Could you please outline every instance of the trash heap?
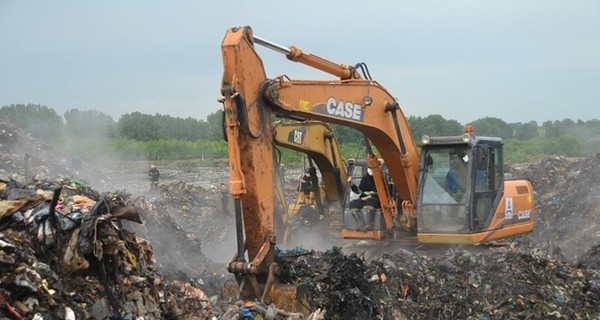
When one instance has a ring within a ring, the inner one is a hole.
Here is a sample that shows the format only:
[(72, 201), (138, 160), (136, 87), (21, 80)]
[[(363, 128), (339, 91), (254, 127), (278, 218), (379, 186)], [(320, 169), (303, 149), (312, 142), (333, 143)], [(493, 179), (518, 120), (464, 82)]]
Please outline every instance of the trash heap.
[[(129, 198), (128, 204), (141, 209), (143, 214), (143, 224), (126, 223), (127, 229), (142, 237), (151, 241), (156, 255), (158, 258), (154, 266), (166, 279), (180, 279), (188, 281), (201, 281), (207, 278), (212, 280), (223, 277), (222, 273), (226, 273), (224, 266), (211, 261), (202, 254), (202, 241), (199, 235), (204, 231), (200, 230), (200, 226), (211, 224), (201, 222), (210, 220), (213, 200), (207, 199), (207, 193), (202, 187), (196, 187), (180, 182), (160, 185), (158, 192), (153, 193), (151, 197), (141, 196)], [(210, 290), (215, 294), (215, 290)]]
[(546, 319), (552, 318), (565, 319), (588, 319), (600, 316), (600, 273), (596, 270), (579, 269), (559, 260), (551, 260), (537, 252), (523, 253), (507, 250), (503, 250), (492, 253), (473, 254), (466, 249), (441, 256), (417, 256), (405, 253), (384, 257), (372, 264), (371, 275), (379, 274), (379, 278), (389, 280), (376, 282), (378, 301), (395, 301), (388, 305), (383, 303), (382, 314), (400, 314), (410, 319)]
[(62, 153), (48, 146), (38, 142), (14, 123), (0, 118), (0, 178), (20, 181), (33, 180), (37, 181), (53, 179), (57, 177), (69, 177), (75, 181), (82, 180), (93, 181), (96, 189), (111, 190), (117, 189), (111, 182), (111, 180), (105, 172), (94, 167), (84, 166), (82, 162), (78, 157)]
[(367, 263), (356, 254), (345, 255), (338, 246), (324, 252), (314, 251), (306, 251), (300, 248), (287, 251), (278, 251), (276, 261), (280, 268), (279, 280), (283, 283), (306, 286), (311, 294), (311, 298), (315, 306), (327, 311), (327, 319), (370, 319), (375, 313), (375, 304), (371, 297), (371, 287), (367, 279)]
[(153, 268), (155, 260), (152, 244), (123, 227), (123, 222), (141, 223), (140, 211), (135, 207), (126, 205), (128, 195), (99, 193), (66, 179), (55, 183), (47, 182), (25, 185), (12, 181), (0, 181), (0, 294), (2, 301), (0, 316), (22, 319), (84, 319), (127, 318), (144, 317), (148, 319), (174, 318), (178, 316), (208, 318), (219, 311), (212, 308), (208, 296), (194, 283), (178, 281), (168, 281)]
[[(95, 168), (82, 166), (80, 162), (37, 142), (11, 123), (0, 119), (0, 318), (21, 319), (135, 319), (211, 319), (222, 311), (216, 300), (222, 275), (211, 273), (207, 268), (217, 268), (201, 255), (198, 243), (173, 221), (166, 210), (166, 199), (160, 201), (143, 197), (133, 197), (124, 191), (100, 192), (90, 187), (86, 179), (94, 180), (95, 184), (107, 188), (113, 187), (107, 174)], [(148, 236), (161, 234), (169, 237), (171, 243), (150, 242)], [(157, 248), (163, 256), (156, 258)], [(170, 210), (185, 211), (171, 206)], [(188, 261), (180, 264), (176, 261)]]
[(393, 254), (385, 254), (376, 260), (365, 261), (356, 254), (344, 255), (338, 247), (325, 252), (293, 250), (281, 253), (279, 263), (284, 271), (281, 276), (281, 281), (309, 287), (317, 307), (327, 310), (327, 319), (552, 319), (594, 319), (600, 316), (600, 270), (580, 268), (559, 260), (551, 260), (536, 250), (524, 254), (508, 248), (475, 254), (467, 250), (450, 250), (442, 255), (428, 256), (401, 249)]
[[(209, 319), (298, 319), (302, 318), (267, 305), (245, 306), (238, 301), (222, 299), (220, 292), (224, 283), (234, 293), (236, 285), (222, 264), (212, 262), (202, 255), (201, 248), (215, 248), (234, 233), (234, 223), (215, 210), (216, 191), (180, 182), (165, 184), (152, 193), (132, 195), (111, 185), (109, 176), (101, 171), (84, 167), (65, 156), (39, 144), (9, 123), (0, 120), (0, 318), (29, 319)], [(553, 157), (539, 163), (510, 169), (515, 177), (528, 179), (533, 183), (536, 203), (536, 229), (532, 234), (508, 240), (505, 246), (486, 248), (451, 248), (429, 252), (376, 245), (366, 246), (363, 253), (358, 245), (352, 249), (335, 247), (321, 251), (278, 249), (279, 281), (308, 287), (314, 302), (313, 309), (326, 310), (326, 315), (310, 319), (600, 319), (600, 228), (597, 221), (600, 192), (600, 156), (576, 160)], [(103, 193), (89, 186), (91, 180), (102, 185)], [(30, 168), (26, 170), (24, 154), (29, 154)]]
[[(366, 249), (363, 255), (351, 254), (344, 255), (340, 249), (318, 252), (297, 250), (283, 251), (278, 258), (282, 271), (282, 281), (309, 287), (317, 306), (327, 310), (327, 319), (590, 319), (600, 319), (600, 226), (598, 222), (598, 205), (600, 198), (600, 156), (577, 160), (554, 157), (527, 166), (506, 168), (516, 177), (530, 180), (534, 186), (536, 206), (536, 228), (532, 234), (500, 242), (504, 246), (494, 247), (452, 248), (442, 251), (411, 251), (398, 248), (389, 253), (374, 254), (372, 248)], [(365, 260), (367, 253), (371, 260)]]
[(585, 255), (593, 248), (600, 245), (600, 191), (600, 154), (589, 158), (579, 159), (567, 159), (563, 157), (553, 157), (545, 159), (539, 163), (513, 170), (517, 177), (527, 179), (532, 182), (535, 193), (535, 228), (533, 233), (525, 239), (529, 242), (528, 246), (538, 248), (549, 254), (555, 253), (560, 254), (568, 261), (575, 262)]

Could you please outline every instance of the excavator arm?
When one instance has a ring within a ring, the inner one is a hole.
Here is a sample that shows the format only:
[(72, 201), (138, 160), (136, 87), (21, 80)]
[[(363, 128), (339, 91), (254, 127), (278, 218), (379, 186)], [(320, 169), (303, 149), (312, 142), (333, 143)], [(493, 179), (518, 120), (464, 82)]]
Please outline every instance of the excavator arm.
[[(343, 223), (344, 200), (348, 187), (346, 182), (348, 178), (347, 165), (341, 154), (341, 150), (333, 130), (329, 124), (319, 121), (276, 121), (273, 126), (274, 141), (277, 146), (306, 154), (308, 158), (309, 167), (304, 169), (310, 176), (310, 189), (308, 194), (299, 184), (297, 200), (288, 207), (284, 234), (283, 239), (278, 237), (280, 243), (286, 246), (303, 246), (302, 239), (313, 236), (323, 240), (339, 238)], [(321, 179), (319, 179), (315, 165), (321, 174)]]
[(338, 202), (342, 201), (345, 191), (345, 184), (348, 177), (345, 162), (340, 152), (340, 148), (337, 140), (334, 135), (333, 130), (327, 123), (318, 121), (306, 121), (300, 122), (294, 121), (276, 122), (273, 127), (275, 144), (291, 150), (305, 153), (314, 161), (321, 172), (325, 199), (330, 202)]
[[(318, 120), (352, 127), (362, 132), (376, 147), (387, 164), (401, 199), (415, 203), (417, 195), (417, 180), (419, 165), (418, 153), (408, 123), (397, 102), (384, 87), (372, 80), (360, 78), (357, 68), (336, 64), (293, 47), (289, 49), (276, 46), (254, 36), (251, 27), (241, 27), (228, 30), (222, 43), (224, 70), (221, 87), (225, 112), (225, 128), (228, 144), (230, 163), (230, 189), (235, 202), (238, 240), (236, 257), (229, 265), (229, 270), (243, 278), (250, 278), (250, 283), (258, 283), (257, 277), (264, 277), (274, 261), (274, 201), (273, 197), (274, 173), (273, 145), (271, 117), (274, 113), (290, 118)], [(291, 80), (284, 76), (273, 79), (267, 78), (263, 64), (254, 45), (261, 44), (286, 54), (288, 59), (308, 65), (333, 75), (340, 79), (317, 81)], [(259, 296), (254, 292), (263, 290), (255, 284), (249, 294)]]
[(415, 202), (417, 194), (417, 180), (419, 165), (419, 155), (408, 123), (394, 98), (382, 87), (374, 81), (357, 79), (345, 81), (321, 81), (289, 80), (284, 77), (279, 77), (267, 83), (264, 93), (265, 101), (274, 113), (281, 113), (287, 116), (294, 116), (300, 118), (306, 118), (344, 125), (359, 130), (373, 143), (388, 166), (401, 198)]
[[(230, 191), (234, 200), (236, 221), (237, 251), (233, 259), (228, 265), (228, 270), (235, 274), (241, 286), (241, 296), (260, 297), (266, 292), (263, 286), (275, 257), (274, 246), (275, 242), (274, 221), (274, 202), (272, 190), (265, 190), (260, 187), (274, 185), (274, 167), (271, 113), (269, 109), (260, 107), (260, 98), (258, 88), (264, 83), (266, 77), (262, 63), (252, 47), (250, 29), (241, 29), (247, 35), (238, 39), (226, 36), (222, 45), (223, 61), (225, 65), (221, 89), (225, 114), (224, 125), (228, 145), (230, 169)], [(256, 65), (252, 68), (247, 68), (245, 60), (251, 59)]]
[[(407, 120), (394, 97), (382, 86), (375, 81), (358, 77), (358, 70), (345, 65), (337, 65), (321, 58), (317, 59), (311, 54), (293, 55), (294, 50), (289, 50), (288, 58), (308, 65), (337, 76), (344, 76), (339, 80), (291, 80), (284, 76), (273, 79), (263, 78), (264, 72), (263, 64), (255, 50), (254, 41), (258, 38), (253, 36), (250, 27), (230, 29), (225, 36), (224, 51), (234, 51), (240, 55), (235, 59), (237, 67), (249, 74), (253, 74), (256, 82), (261, 78), (262, 83), (249, 87), (246, 82), (243, 94), (239, 85), (237, 93), (255, 97), (265, 103), (259, 108), (268, 110), (286, 117), (317, 120), (352, 127), (364, 133), (376, 147), (386, 162), (402, 199), (416, 203), (419, 155)], [(225, 69), (231, 69), (232, 65), (226, 63)], [(266, 44), (265, 39), (255, 43)], [(226, 74), (233, 73), (227, 70)]]

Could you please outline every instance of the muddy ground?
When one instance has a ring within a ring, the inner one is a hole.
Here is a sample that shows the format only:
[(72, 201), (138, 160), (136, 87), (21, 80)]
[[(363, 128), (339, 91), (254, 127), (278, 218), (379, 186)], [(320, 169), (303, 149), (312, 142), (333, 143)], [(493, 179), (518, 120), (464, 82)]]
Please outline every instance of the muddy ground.
[[(81, 161), (41, 145), (9, 123), (0, 122), (0, 290), (0, 317), (48, 319), (236, 319), (298, 319), (303, 317), (279, 311), (270, 318), (266, 306), (247, 309), (222, 295), (220, 290), (231, 276), (224, 267), (235, 251), (235, 232), (233, 218), (222, 213), (217, 187), (228, 180), (226, 161), (207, 163), (201, 160), (154, 162), (162, 173), (158, 190), (151, 190), (146, 174), (151, 163), (146, 161), (121, 161), (108, 157), (91, 162)], [(598, 221), (600, 194), (600, 155), (583, 159), (548, 158), (541, 162), (508, 168), (516, 177), (530, 179), (536, 192), (536, 229), (532, 234), (504, 241), (492, 248), (453, 247), (432, 251), (415, 250), (382, 243), (325, 238), (320, 230), (297, 241), (302, 247), (281, 248), (278, 262), (286, 268), (280, 278), (289, 283), (307, 286), (316, 303), (311, 307), (327, 309), (325, 319), (600, 319), (600, 225)], [(61, 233), (47, 233), (42, 228), (53, 190), (60, 187), (65, 202), (85, 195), (90, 204), (78, 212), (64, 202), (57, 206), (65, 216), (82, 213), (74, 226), (69, 218), (60, 220)], [(290, 201), (294, 199), (300, 169), (287, 168), (285, 188)], [(33, 156), (31, 171), (24, 169), (24, 154)]]

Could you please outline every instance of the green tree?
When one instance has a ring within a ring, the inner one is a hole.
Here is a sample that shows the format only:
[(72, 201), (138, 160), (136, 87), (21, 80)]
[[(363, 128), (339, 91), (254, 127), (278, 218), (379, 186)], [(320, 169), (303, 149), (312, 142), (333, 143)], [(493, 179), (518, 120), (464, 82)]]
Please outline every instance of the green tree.
[(446, 136), (459, 135), (464, 132), (464, 126), (455, 120), (447, 120), (438, 114), (434, 114), (425, 117), (411, 116), (407, 119), (410, 124), (413, 136), (415, 140), (419, 141), (423, 135), (434, 136)]
[(117, 124), (119, 135), (122, 137), (140, 141), (145, 141), (156, 140), (160, 138), (160, 124), (157, 118), (150, 115), (143, 114), (139, 112), (134, 112), (129, 114), (125, 114), (121, 116)]
[(509, 139), (505, 141), (504, 150), (504, 163), (509, 164), (522, 163), (538, 161), (545, 157), (543, 150), (542, 142), (541, 144), (542, 139), (538, 138), (536, 139), (526, 141), (515, 139)]
[(565, 133), (562, 126), (560, 125), (560, 121), (557, 120), (553, 121), (549, 120), (542, 123), (542, 127), (544, 134), (545, 137), (558, 137), (564, 135)]
[(16, 123), (24, 130), (31, 133), (35, 137), (44, 140), (51, 139), (59, 136), (62, 131), (63, 125), (63, 119), (52, 109), (46, 106), (35, 104), (12, 104), (0, 108), (0, 116)]
[(80, 138), (111, 138), (115, 136), (116, 132), (116, 124), (112, 117), (102, 112), (95, 110), (87, 110), (83, 111), (78, 109), (69, 109), (64, 114), (66, 130), (70, 132), (70, 135)]
[(539, 137), (539, 127), (536, 121), (531, 121), (527, 123), (526, 123), (522, 126), (520, 130), (517, 131), (517, 135), (518, 139), (523, 140), (529, 140), (534, 139)]
[(155, 122), (159, 125), (160, 131), (158, 136), (162, 139), (179, 139), (187, 141), (194, 141), (200, 139), (205, 138), (205, 126), (204, 121), (199, 120), (189, 117), (184, 119), (176, 117), (173, 117), (169, 115), (155, 114), (153, 117)]
[(340, 144), (353, 143), (360, 143), (364, 140), (364, 136), (361, 132), (354, 128), (346, 126), (335, 124), (330, 124)]
[(588, 137), (600, 137), (600, 120), (596, 119), (592, 119), (585, 122), (580, 126), (582, 129), (582, 135)]
[(473, 126), (475, 135), (486, 136), (497, 137), (501, 138), (505, 140), (513, 137), (513, 131), (509, 124), (502, 120), (498, 118), (492, 117), (485, 117), (476, 120), (470, 123)]
[(219, 110), (213, 113), (212, 113), (207, 116), (205, 124), (206, 130), (206, 139), (214, 141), (224, 140), (224, 110)]
[(542, 148), (545, 155), (560, 155), (568, 157), (579, 157), (585, 155), (583, 146), (580, 141), (576, 138), (572, 136), (561, 136), (559, 137), (547, 138), (542, 140)]
[(207, 124), (202, 120), (198, 120), (190, 117), (186, 118), (173, 117), (169, 115), (158, 114), (150, 115), (134, 112), (134, 113), (122, 115), (117, 124), (119, 135), (126, 138), (142, 141), (147, 141), (161, 139), (169, 140), (176, 139), (186, 141), (194, 141), (207, 138)]
[(182, 124), (185, 129), (186, 127), (185, 133), (186, 131), (186, 137), (188, 141), (195, 141), (201, 139), (208, 139), (208, 124), (203, 120), (199, 120), (189, 117), (184, 119)]

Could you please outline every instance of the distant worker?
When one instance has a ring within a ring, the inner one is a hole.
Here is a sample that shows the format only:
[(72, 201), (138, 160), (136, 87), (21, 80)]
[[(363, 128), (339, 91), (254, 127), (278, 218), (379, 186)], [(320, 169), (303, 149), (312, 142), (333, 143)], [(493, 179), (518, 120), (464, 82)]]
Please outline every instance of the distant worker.
[(222, 209), (224, 216), (230, 216), (230, 213), (228, 208), (229, 204), (229, 191), (226, 184), (225, 183), (221, 183), (219, 188), (221, 199)]
[[(359, 195), (358, 199), (350, 200), (349, 207), (353, 216), (359, 225), (357, 229), (362, 230), (367, 229), (371, 230), (375, 228), (375, 211), (381, 207), (377, 192), (373, 175), (372, 168), (367, 168), (367, 175), (361, 178), (361, 181), (358, 187), (354, 184), (351, 175), (348, 179), (352, 192)], [(366, 225), (361, 211), (364, 207), (367, 211), (369, 224), (367, 227)]]
[(150, 189), (152, 190), (156, 190), (158, 187), (159, 180), (160, 174), (159, 170), (157, 169), (155, 165), (151, 165), (148, 175), (150, 178)]
[(310, 193), (312, 188), (311, 187), (311, 179), (310, 172), (309, 168), (306, 168), (300, 178), (300, 182), (298, 191), (302, 192), (306, 204), (310, 204)]

